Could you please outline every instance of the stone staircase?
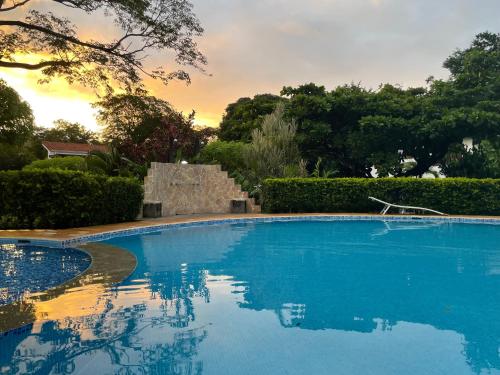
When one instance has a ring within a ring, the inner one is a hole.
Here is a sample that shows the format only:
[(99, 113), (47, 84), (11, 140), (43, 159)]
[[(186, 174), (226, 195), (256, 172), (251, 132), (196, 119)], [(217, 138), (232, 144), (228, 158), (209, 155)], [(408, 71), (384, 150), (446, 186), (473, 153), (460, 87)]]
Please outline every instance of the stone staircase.
[(166, 163), (152, 163), (147, 176), (144, 180), (145, 202), (162, 202), (162, 216), (171, 216), (181, 214), (231, 213), (231, 200), (246, 200), (247, 213), (260, 213), (260, 206), (256, 204), (254, 199), (248, 197), (248, 193), (242, 190), (240, 185), (236, 184), (233, 178), (229, 178), (227, 171), (222, 171), (220, 165), (198, 165), (190, 164), (186, 165)]
[(246, 199), (247, 213), (260, 213), (261, 209), (260, 205), (256, 204), (255, 199), (250, 197), (248, 192), (242, 190), (241, 184), (236, 184), (235, 179), (228, 176), (228, 172), (221, 170), (221, 165), (216, 165), (217, 169), (218, 178), (224, 181), (227, 190), (233, 198), (230, 199)]

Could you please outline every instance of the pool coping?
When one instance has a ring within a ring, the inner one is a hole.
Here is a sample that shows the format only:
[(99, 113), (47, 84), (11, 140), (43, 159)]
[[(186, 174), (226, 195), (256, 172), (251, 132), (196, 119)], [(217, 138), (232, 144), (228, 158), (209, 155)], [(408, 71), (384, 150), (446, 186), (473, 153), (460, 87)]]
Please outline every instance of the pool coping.
[(474, 216), (445, 216), (423, 215), (388, 215), (366, 214), (333, 214), (315, 213), (313, 214), (293, 214), (217, 215), (186, 216), (166, 217), (154, 220), (145, 220), (128, 223), (115, 224), (84, 228), (76, 228), (68, 230), (44, 230), (10, 231), (6, 230), (0, 231), (0, 244), (26, 244), (38, 246), (59, 247), (75, 247), (83, 244), (102, 241), (118, 237), (156, 232), (171, 229), (211, 225), (256, 223), (263, 222), (314, 221), (389, 221), (412, 222), (443, 222), (477, 224), (487, 224), (500, 225), (500, 217)]
[(137, 259), (135, 255), (126, 249), (106, 244), (84, 244), (74, 248), (90, 256), (91, 262), (84, 271), (60, 284), (51, 287), (45, 290), (33, 293), (19, 300), (0, 306), (0, 338), (10, 334), (15, 334), (17, 330), (22, 329), (36, 322), (51, 320), (52, 315), (55, 310), (51, 308), (47, 308), (47, 304), (57, 304), (58, 299), (71, 291), (74, 295), (75, 300), (79, 300), (79, 296), (85, 295), (84, 288), (97, 285), (112, 286), (122, 281), (131, 275), (137, 266)]

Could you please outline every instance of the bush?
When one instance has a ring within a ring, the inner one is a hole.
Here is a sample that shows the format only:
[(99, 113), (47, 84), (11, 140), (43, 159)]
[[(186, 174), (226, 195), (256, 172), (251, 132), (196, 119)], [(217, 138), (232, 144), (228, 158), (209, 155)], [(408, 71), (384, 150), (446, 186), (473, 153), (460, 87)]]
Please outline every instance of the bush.
[(264, 181), (263, 188), (263, 211), (273, 213), (300, 212), (344, 212), (363, 213), (378, 212), (382, 209), (381, 204), (370, 201), (367, 197), (372, 196), (382, 200), (397, 204), (417, 206), (430, 208), (450, 214), (478, 215), (500, 215), (500, 179), (478, 179), (456, 178), (434, 179), (396, 178), (364, 179), (360, 178), (340, 178), (330, 179), (300, 178), (298, 179), (269, 179)]
[(208, 164), (220, 164), (225, 171), (233, 172), (243, 170), (246, 168), (244, 157), (248, 145), (242, 142), (235, 142), (215, 141), (209, 143), (203, 148), (198, 156), (197, 161)]
[(12, 171), (0, 172), (0, 228), (4, 229), (35, 228), (61, 228), (85, 226), (130, 221), (136, 218), (140, 210), (143, 197), (142, 185), (135, 179), (94, 175), (79, 172), (48, 169), (46, 170), (20, 171)]
[(25, 170), (30, 171), (38, 169), (59, 169), (64, 170), (83, 171), (87, 171), (87, 164), (85, 158), (78, 156), (70, 156), (66, 157), (58, 157), (50, 159), (38, 160), (35, 161), (23, 168)]
[(33, 160), (33, 155), (29, 152), (22, 146), (0, 143), (0, 170), (17, 170), (22, 168)]

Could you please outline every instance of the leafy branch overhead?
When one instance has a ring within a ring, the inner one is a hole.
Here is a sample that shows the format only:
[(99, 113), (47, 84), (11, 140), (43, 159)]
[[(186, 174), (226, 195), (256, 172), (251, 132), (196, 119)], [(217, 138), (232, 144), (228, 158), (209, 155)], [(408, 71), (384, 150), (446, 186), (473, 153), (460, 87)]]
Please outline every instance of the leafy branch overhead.
[[(191, 66), (203, 71), (203, 67), (206, 63), (206, 58), (199, 50), (194, 38), (203, 34), (203, 29), (194, 13), (190, 1), (182, 0), (47, 0), (54, 3), (54, 12), (36, 9), (38, 4), (35, 0), (0, 0), (0, 67), (9, 68), (16, 68), (42, 71), (44, 83), (57, 76), (64, 77), (69, 83), (76, 82), (94, 88), (106, 88), (109, 92), (112, 84), (129, 90), (140, 85), (141, 77), (146, 76), (166, 83), (172, 79), (179, 79), (189, 82), (189, 74), (184, 70), (167, 71), (165, 66), (150, 69), (146, 68), (146, 59), (151, 51), (174, 53), (176, 64), (183, 66)], [(77, 26), (56, 12), (64, 12), (66, 8), (92, 16), (103, 14), (112, 21), (120, 32), (119, 36), (113, 39), (102, 36), (85, 39), (77, 33)], [(26, 16), (22, 19), (15, 19), (21, 10)], [(36, 58), (35, 62), (24, 58), (28, 56)]]

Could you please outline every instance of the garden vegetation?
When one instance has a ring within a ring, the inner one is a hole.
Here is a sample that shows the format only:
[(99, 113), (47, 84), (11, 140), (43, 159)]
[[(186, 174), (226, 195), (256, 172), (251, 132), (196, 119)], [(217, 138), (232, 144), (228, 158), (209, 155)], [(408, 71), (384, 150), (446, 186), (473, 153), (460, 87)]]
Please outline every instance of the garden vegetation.
[(411, 206), (428, 207), (449, 214), (474, 215), (500, 215), (500, 179), (479, 179), (457, 178), (434, 179), (396, 178), (380, 178), (376, 179), (348, 178), (319, 179), (315, 178), (293, 178), (291, 179), (266, 179), (263, 184), (263, 210), (272, 213), (328, 212), (337, 213), (346, 212), (359, 213), (380, 212), (382, 205), (367, 199), (369, 195), (388, 202)]
[(109, 177), (75, 171), (67, 171), (54, 169), (38, 170), (25, 171), (8, 171), (0, 172), (0, 229), (41, 228), (65, 228), (131, 221), (135, 220), (142, 208), (143, 190), (141, 183), (137, 179), (118, 177)]

